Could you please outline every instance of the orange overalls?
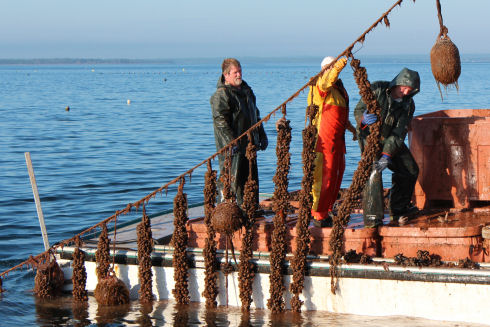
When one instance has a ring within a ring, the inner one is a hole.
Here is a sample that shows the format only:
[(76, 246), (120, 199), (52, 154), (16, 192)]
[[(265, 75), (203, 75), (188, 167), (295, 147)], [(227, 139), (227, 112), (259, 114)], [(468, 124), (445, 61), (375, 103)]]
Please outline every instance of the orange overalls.
[(347, 127), (348, 117), (348, 97), (347, 93), (343, 87), (336, 85), (337, 79), (340, 72), (346, 65), (346, 59), (342, 58), (335, 63), (333, 67), (319, 78), (315, 87), (310, 87), (310, 92), (308, 98), (308, 104), (311, 104), (312, 91), (313, 93), (313, 103), (319, 106), (318, 112), (313, 121), (318, 131), (315, 150), (316, 154), (314, 174), (314, 183), (312, 188), (313, 202), (311, 214), (316, 220), (322, 220), (328, 217), (328, 214), (337, 198), (340, 188), (345, 168), (345, 131)]

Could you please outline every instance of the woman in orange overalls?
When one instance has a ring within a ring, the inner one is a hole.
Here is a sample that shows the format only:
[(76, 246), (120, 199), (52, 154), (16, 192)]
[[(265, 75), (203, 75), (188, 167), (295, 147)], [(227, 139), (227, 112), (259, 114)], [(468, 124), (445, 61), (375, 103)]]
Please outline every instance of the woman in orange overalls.
[[(337, 198), (340, 188), (345, 168), (345, 129), (351, 131), (355, 138), (355, 129), (348, 119), (349, 105), (348, 95), (341, 81), (338, 76), (347, 63), (347, 58), (341, 58), (318, 78), (315, 88), (310, 86), (308, 98), (308, 106), (312, 102), (320, 108), (313, 121), (318, 131), (315, 149), (316, 154), (314, 176), (314, 182), (312, 190), (313, 200), (312, 213), (314, 225), (318, 227), (332, 227), (332, 220), (331, 213), (333, 205)], [(325, 57), (322, 63), (322, 69), (333, 61), (334, 57)]]

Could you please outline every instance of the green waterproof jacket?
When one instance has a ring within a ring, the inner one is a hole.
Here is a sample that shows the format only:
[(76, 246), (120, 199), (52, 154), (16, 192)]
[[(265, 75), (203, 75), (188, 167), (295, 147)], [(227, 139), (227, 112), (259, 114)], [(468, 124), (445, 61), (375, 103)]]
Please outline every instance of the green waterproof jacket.
[[(397, 154), (404, 142), (411, 119), (412, 120), (415, 109), (415, 104), (412, 97), (420, 91), (420, 78), (418, 72), (411, 70), (407, 68), (403, 68), (399, 74), (390, 82), (386, 81), (377, 81), (371, 84), (371, 88), (374, 92), (381, 109), (380, 118), (382, 122), (381, 131), (382, 152), (392, 156)], [(369, 126), (361, 126), (361, 122), (363, 114), (366, 110), (366, 106), (361, 99), (355, 108), (354, 114), (357, 124), (357, 130), (359, 139), (363, 145), (363, 142), (369, 134)], [(397, 85), (408, 86), (414, 90), (403, 98), (401, 102), (394, 101), (391, 95), (391, 88)]]
[[(212, 96), (210, 100), (212, 111), (216, 148), (219, 150), (231, 141), (242, 134), (255, 124), (260, 120), (260, 113), (256, 105), (256, 98), (250, 86), (243, 80), (240, 88), (225, 84), (222, 74), (217, 84), (217, 90)], [(254, 144), (264, 151), (267, 146), (268, 142), (266, 134), (262, 124), (252, 132), (252, 137)], [(246, 146), (248, 141), (246, 137), (241, 139), (239, 146), (240, 152), (244, 154), (246, 150)]]

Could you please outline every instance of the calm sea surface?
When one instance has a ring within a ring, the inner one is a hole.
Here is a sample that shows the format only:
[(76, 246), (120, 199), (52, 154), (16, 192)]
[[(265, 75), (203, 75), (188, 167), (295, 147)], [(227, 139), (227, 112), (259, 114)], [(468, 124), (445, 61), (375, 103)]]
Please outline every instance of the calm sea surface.
[[(24, 155), (30, 151), (35, 172), (50, 243), (65, 239), (145, 196), (213, 154), (215, 150), (209, 99), (214, 91), (220, 72), (221, 59), (211, 60), (176, 60), (170, 64), (83, 65), (0, 65), (0, 272), (5, 270), (44, 250)], [(0, 295), (0, 326), (97, 325), (161, 325), (165, 324), (235, 326), (245, 321), (239, 310), (222, 308), (208, 313), (200, 305), (192, 305), (183, 312), (175, 309), (173, 302), (157, 302), (152, 313), (145, 313), (136, 302), (121, 312), (99, 313), (95, 300), (90, 300), (89, 310), (82, 313), (72, 309), (70, 297), (41, 303), (32, 296), (34, 272), (25, 269), (10, 273), (3, 283), (6, 292)], [(443, 103), (431, 72), (428, 56), (404, 57), (370, 57), (361, 62), (367, 69), (370, 81), (391, 79), (405, 66), (419, 72), (422, 80), (421, 91), (415, 98), (417, 114), (449, 109), (476, 108), (489, 108), (490, 56), (464, 56), (458, 92), (450, 87)], [(306, 83), (320, 70), (319, 59), (242, 59), (244, 79), (253, 87), (262, 116), (268, 114)], [(251, 325), (343, 326), (372, 325), (441, 326), (462, 325), (407, 318), (378, 318), (316, 313), (294, 317), (288, 314), (273, 319), (267, 311), (256, 310), (249, 316)], [(304, 127), (306, 91), (286, 107), (293, 129), (290, 190), (298, 189), (301, 181), (301, 131)], [(279, 114), (265, 125), (270, 141), (268, 150), (259, 153), (260, 192), (273, 193), (272, 178), (275, 172), (275, 137), (274, 123)], [(206, 166), (195, 171), (184, 187), (190, 203), (202, 202), (203, 175)], [(347, 167), (342, 187), (348, 187), (359, 158), (358, 146), (347, 134)], [(154, 213), (171, 208), (176, 186), (170, 186), (168, 195), (162, 194), (151, 200), (147, 210)], [(351, 97), (351, 115), (359, 97), (350, 65), (340, 74)], [(120, 218), (126, 220), (135, 218), (129, 215)]]

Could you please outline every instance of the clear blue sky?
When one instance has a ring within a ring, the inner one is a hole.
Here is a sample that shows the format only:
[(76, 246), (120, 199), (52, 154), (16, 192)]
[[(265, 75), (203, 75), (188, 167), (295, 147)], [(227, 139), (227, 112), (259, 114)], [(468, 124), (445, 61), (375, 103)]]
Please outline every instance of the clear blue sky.
[[(177, 58), (243, 56), (273, 57), (337, 55), (342, 51), (396, 1), (393, 0), (326, 0), (302, 1), (282, 0), (212, 1), (196, 0), (85, 0), (81, 1), (61, 0), (0, 0), (0, 58)], [(401, 7), (397, 7), (390, 16), (391, 28), (380, 26), (368, 35), (362, 54), (421, 54), (429, 52), (439, 31), (435, 0), (404, 0)], [(490, 18), (490, 0), (441, 0), (444, 23), (448, 27), (450, 36), (463, 54), (490, 53)]]

